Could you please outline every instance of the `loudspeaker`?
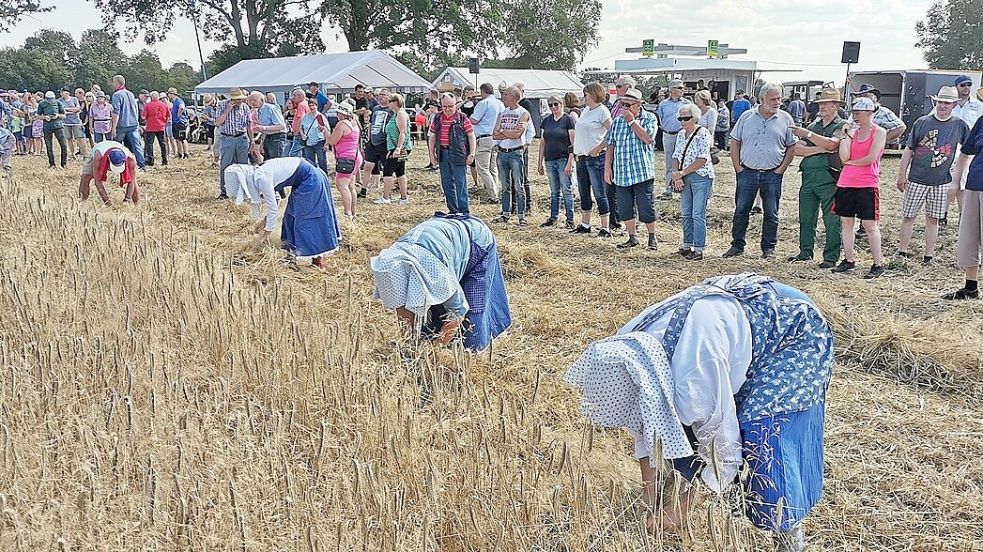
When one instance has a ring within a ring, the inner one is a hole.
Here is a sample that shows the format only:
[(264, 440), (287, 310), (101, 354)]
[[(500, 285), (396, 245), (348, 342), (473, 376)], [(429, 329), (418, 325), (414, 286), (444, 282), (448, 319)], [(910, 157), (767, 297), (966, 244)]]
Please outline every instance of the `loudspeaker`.
[(479, 74), (480, 70), (479, 59), (480, 58), (474, 57), (469, 59), (469, 74)]
[(848, 64), (846, 63), (853, 64), (858, 63), (861, 42), (856, 42), (844, 41), (842, 52), (841, 63)]

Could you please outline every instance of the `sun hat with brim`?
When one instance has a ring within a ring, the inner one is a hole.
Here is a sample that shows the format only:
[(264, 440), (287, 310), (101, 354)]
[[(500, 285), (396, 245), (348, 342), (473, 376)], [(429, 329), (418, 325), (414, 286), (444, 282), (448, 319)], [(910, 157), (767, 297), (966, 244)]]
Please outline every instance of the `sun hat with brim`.
[(874, 101), (869, 98), (863, 97), (859, 97), (854, 100), (852, 106), (852, 111), (856, 112), (859, 111), (867, 111), (871, 112), (876, 111), (876, 105)]
[(641, 91), (636, 88), (631, 87), (627, 90), (621, 100), (632, 100), (640, 103), (642, 100), (642, 95)]
[(354, 111), (352, 106), (348, 103), (343, 101), (344, 102), (339, 102), (335, 108), (339, 114), (343, 114), (349, 117), (353, 115)]
[(172, 94), (177, 95), (178, 92), (176, 88), (172, 87), (169, 87), (166, 93), (168, 94)]
[(878, 88), (868, 84), (862, 84), (857, 92), (858, 94), (873, 93), (880, 96), (881, 92)]
[(44, 96), (46, 100), (47, 99), (55, 99), (55, 93), (52, 91), (47, 91)]
[(821, 103), (834, 102), (842, 105), (844, 103), (841, 97), (839, 90), (834, 88), (825, 88), (819, 93), (819, 97), (814, 101), (817, 103)]
[(983, 86), (981, 86), (977, 91), (977, 97), (982, 103), (983, 101)]
[(247, 97), (240, 88), (234, 88), (230, 90), (229, 96), (231, 100), (243, 100), (247, 98)]
[(932, 96), (932, 99), (937, 102), (943, 102), (954, 103), (959, 100), (958, 92), (954, 86), (942, 86), (937, 95)]

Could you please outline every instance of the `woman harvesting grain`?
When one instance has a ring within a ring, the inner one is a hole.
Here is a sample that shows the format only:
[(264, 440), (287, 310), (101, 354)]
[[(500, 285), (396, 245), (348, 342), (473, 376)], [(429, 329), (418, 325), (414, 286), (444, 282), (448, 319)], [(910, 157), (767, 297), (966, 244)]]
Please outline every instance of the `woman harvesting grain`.
[[(800, 523), (822, 495), (824, 403), (831, 372), (833, 345), (831, 329), (813, 302), (798, 290), (755, 274), (714, 277), (641, 312), (614, 336), (594, 342), (566, 374), (566, 381), (583, 389), (582, 412), (596, 424), (608, 427), (624, 427), (633, 435), (648, 504), (655, 504), (656, 467), (663, 458), (685, 479), (718, 493), (737, 481), (741, 466), (746, 463), (749, 475), (741, 482), (747, 499), (746, 514), (756, 527), (774, 532), (779, 551), (799, 551), (804, 546)], [(649, 531), (676, 532), (682, 527), (687, 510), (707, 497), (703, 488), (689, 483), (681, 493), (678, 504), (664, 506), (646, 519)]]
[(275, 226), (278, 208), (274, 193), (282, 195), (287, 187), (292, 189), (282, 218), (281, 240), (283, 248), (298, 258), (309, 258), (315, 266), (322, 267), (322, 257), (332, 253), (337, 249), (341, 234), (336, 219), (328, 178), (322, 171), (304, 159), (292, 157), (267, 160), (261, 167), (244, 164), (232, 165), (225, 170), (227, 193), (240, 204), (247, 197), (254, 205), (254, 215), (258, 217), (259, 198), (263, 197), (268, 205), (265, 226), (261, 220), (256, 227), (259, 242), (267, 241)]
[(418, 225), (403, 236), (391, 247), (384, 250), (370, 262), (375, 281), (375, 297), (380, 298), (386, 307), (396, 309), (398, 320), (407, 336), (420, 336), (446, 345), (457, 336), (463, 338), (464, 346), (472, 350), (485, 349), (492, 340), (511, 325), (511, 316), (500, 263), (493, 234), (481, 220), (465, 214), (449, 214), (437, 213), (434, 217)]
[(91, 151), (84, 162), (80, 178), (79, 193), (82, 200), (88, 199), (90, 192), (90, 183), (94, 182), (96, 188), (103, 202), (108, 205), (110, 201), (104, 185), (109, 175), (119, 175), (119, 187), (125, 187), (124, 203), (137, 203), (140, 198), (140, 191), (137, 181), (137, 168), (135, 156), (128, 148), (121, 143), (111, 140), (102, 140)]

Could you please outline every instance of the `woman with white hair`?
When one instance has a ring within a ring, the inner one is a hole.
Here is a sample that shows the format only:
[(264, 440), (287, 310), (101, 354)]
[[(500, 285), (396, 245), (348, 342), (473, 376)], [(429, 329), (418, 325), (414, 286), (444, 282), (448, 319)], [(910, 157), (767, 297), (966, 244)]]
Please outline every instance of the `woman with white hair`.
[(263, 165), (233, 164), (225, 170), (226, 189), (229, 196), (239, 205), (247, 198), (253, 205), (253, 214), (258, 217), (260, 198), (265, 199), (267, 206), (265, 224), (257, 224), (256, 231), (259, 242), (266, 242), (273, 231), (278, 213), (277, 194), (283, 197), (285, 188), (292, 188), (282, 217), (281, 238), (283, 248), (298, 259), (310, 259), (314, 266), (321, 267), (323, 256), (336, 252), (341, 235), (335, 215), (330, 185), (326, 174), (306, 160), (294, 156), (268, 160)]
[(387, 308), (394, 309), (405, 336), (412, 338), (418, 336), (444, 345), (461, 338), (465, 347), (473, 351), (484, 349), (511, 325), (512, 320), (494, 235), (481, 220), (464, 213), (447, 214), (439, 213), (406, 233), (392, 246), (383, 250), (370, 261), (375, 283), (374, 297), (380, 299)]
[[(706, 243), (707, 227), (706, 217), (707, 207), (715, 176), (712, 162), (711, 149), (713, 142), (713, 127), (704, 127), (698, 123), (701, 113), (701, 108), (694, 104), (685, 104), (679, 108), (677, 118), (681, 125), (681, 129), (677, 137), (675, 151), (671, 153), (671, 177), (674, 191), (681, 193), (681, 207), (683, 222), (683, 244), (678, 253), (687, 260), (703, 260)], [(709, 112), (716, 113), (712, 108)]]
[[(779, 552), (800, 552), (805, 545), (800, 523), (823, 495), (825, 397), (831, 376), (834, 349), (832, 330), (812, 300), (800, 291), (766, 277), (742, 273), (711, 278), (643, 311), (612, 336), (592, 343), (565, 375), (565, 381), (582, 389), (581, 412), (594, 423), (604, 427), (624, 427), (635, 438), (634, 455), (639, 464), (648, 507), (647, 529), (651, 532), (677, 532), (686, 526), (687, 512), (712, 494), (721, 494), (732, 485), (740, 484), (745, 495), (745, 514), (757, 528), (771, 531)], [(660, 495), (658, 469), (665, 459), (684, 481), (677, 501)]]

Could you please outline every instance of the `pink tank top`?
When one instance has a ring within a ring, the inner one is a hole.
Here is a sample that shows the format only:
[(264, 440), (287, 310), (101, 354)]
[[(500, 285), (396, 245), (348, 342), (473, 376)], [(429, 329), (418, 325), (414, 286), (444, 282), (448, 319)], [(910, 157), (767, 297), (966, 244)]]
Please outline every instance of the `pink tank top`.
[(357, 126), (350, 123), (347, 120), (337, 123), (347, 125), (352, 131), (343, 136), (335, 146), (335, 156), (339, 159), (357, 159), (358, 153), (359, 140), (360, 132)]
[[(883, 150), (870, 165), (860, 166), (846, 165), (843, 169), (837, 183), (837, 187), (852, 188), (879, 188), (879, 164)], [(861, 159), (867, 156), (872, 146), (876, 130), (880, 127), (873, 125), (867, 139), (862, 142), (856, 139), (852, 139), (850, 150), (850, 160)]]

